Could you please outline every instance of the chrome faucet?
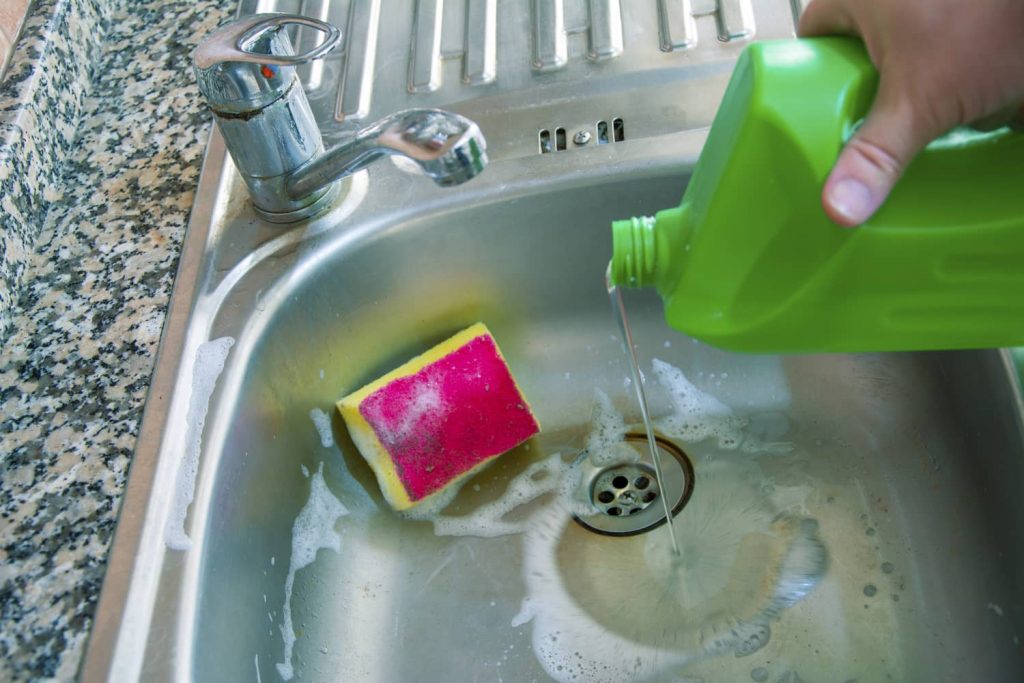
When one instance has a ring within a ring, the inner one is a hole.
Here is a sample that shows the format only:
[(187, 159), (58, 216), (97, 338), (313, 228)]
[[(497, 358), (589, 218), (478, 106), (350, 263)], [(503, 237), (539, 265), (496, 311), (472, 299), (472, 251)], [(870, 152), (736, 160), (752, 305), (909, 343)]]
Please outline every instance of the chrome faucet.
[[(257, 211), (271, 222), (286, 223), (310, 217), (328, 208), (338, 192), (339, 180), (385, 155), (402, 155), (417, 163), (429, 177), (442, 186), (457, 185), (475, 176), (487, 165), (485, 140), (475, 122), (452, 112), (427, 109), (407, 110), (393, 114), (358, 132), (354, 138), (325, 151), (320, 133), (294, 67), (323, 56), (338, 45), (342, 35), (336, 27), (321, 21), (296, 15), (261, 14), (230, 22), (209, 35), (195, 50), (193, 59), (199, 87), (210, 107), (233, 160), (248, 187)], [(303, 54), (295, 54), (284, 28), (290, 25), (309, 26), (325, 34), (322, 43)]]

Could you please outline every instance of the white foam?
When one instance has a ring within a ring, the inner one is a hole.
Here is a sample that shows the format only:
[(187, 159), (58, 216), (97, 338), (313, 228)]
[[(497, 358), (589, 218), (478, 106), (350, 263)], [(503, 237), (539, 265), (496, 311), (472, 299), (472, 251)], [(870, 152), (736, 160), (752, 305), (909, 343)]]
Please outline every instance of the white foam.
[(321, 445), (325, 448), (330, 448), (335, 446), (331, 427), (331, 421), (329, 415), (324, 411), (318, 408), (312, 408), (309, 414), (320, 436)]
[[(594, 393), (596, 398), (592, 415), (590, 432), (587, 436), (587, 460), (595, 467), (604, 467), (640, 462), (640, 454), (626, 442), (626, 422), (611, 403), (611, 398), (598, 388)], [(589, 509), (586, 514), (594, 511)]]
[(424, 381), (415, 383), (412, 387), (412, 395), (402, 401), (403, 412), (396, 424), (377, 424), (375, 428), (386, 443), (401, 443), (425, 431), (433, 431), (428, 428), (443, 421), (446, 411), (439, 384), (435, 377)]
[(623, 447), (626, 428), (622, 415), (616, 411), (609, 397), (598, 388), (595, 392), (595, 403), (592, 413), (591, 429), (586, 440), (586, 449), (589, 460), (598, 468), (618, 462), (626, 452), (631, 453), (638, 457), (635, 450), (627, 446)]
[(229, 336), (199, 344), (193, 369), (192, 384), (186, 421), (185, 453), (180, 463), (175, 484), (175, 495), (165, 531), (166, 545), (173, 550), (188, 550), (191, 546), (191, 540), (184, 529), (188, 508), (193, 501), (204, 426), (209, 407), (209, 402), (218, 378), (223, 370), (228, 353), (235, 340)]
[(310, 476), (310, 472), (308, 468), (304, 465), (300, 465), (300, 467), (301, 471), (304, 476), (307, 480)]
[(745, 420), (735, 415), (729, 407), (713, 396), (699, 389), (687, 379), (680, 369), (658, 359), (653, 359), (653, 368), (658, 381), (667, 392), (674, 413), (657, 421), (657, 427), (667, 435), (693, 444), (711, 437), (716, 438), (720, 449), (735, 449), (742, 443)]
[(258, 654), (254, 654), (254, 661), (256, 673), (256, 677), (257, 683), (261, 683), (261, 675), (260, 671), (259, 664)]
[(291, 556), (285, 586), (285, 600), (283, 610), (283, 622), (279, 627), (284, 643), (284, 661), (276, 664), (278, 672), (284, 681), (293, 678), (292, 654), (296, 637), (294, 632), (291, 610), (291, 596), (297, 571), (314, 563), (319, 549), (330, 549), (340, 554), (341, 538), (334, 528), (336, 522), (342, 516), (348, 514), (347, 508), (331, 493), (323, 477), (323, 462), (312, 477), (309, 498), (293, 523)]
[(543, 460), (533, 463), (511, 481), (503, 495), (497, 500), (478, 508), (468, 515), (460, 516), (446, 516), (439, 513), (457, 491), (451, 493), (441, 505), (427, 503), (428, 507), (417, 507), (407, 515), (416, 519), (425, 519), (433, 522), (435, 534), (442, 536), (473, 536), (491, 538), (500, 536), (524, 533), (531, 524), (530, 519), (511, 520), (505, 519), (512, 511), (539, 498), (545, 494), (557, 492), (564, 486), (565, 474), (569, 466), (563, 462), (560, 454), (554, 454)]
[(511, 627), (516, 628), (532, 621), (537, 611), (537, 607), (529, 597), (523, 599), (520, 610), (510, 623)]

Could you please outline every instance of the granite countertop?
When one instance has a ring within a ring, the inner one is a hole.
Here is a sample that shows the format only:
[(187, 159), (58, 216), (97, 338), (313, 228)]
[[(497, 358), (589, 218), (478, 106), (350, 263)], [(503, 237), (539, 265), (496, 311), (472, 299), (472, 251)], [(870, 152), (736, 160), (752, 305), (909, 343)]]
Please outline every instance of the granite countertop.
[(0, 88), (0, 350), (0, 681), (73, 678), (81, 661), (103, 579), (106, 559), (131, 459), (210, 125), (194, 84), (189, 55), (197, 40), (229, 17), (236, 0), (37, 0), (29, 15)]

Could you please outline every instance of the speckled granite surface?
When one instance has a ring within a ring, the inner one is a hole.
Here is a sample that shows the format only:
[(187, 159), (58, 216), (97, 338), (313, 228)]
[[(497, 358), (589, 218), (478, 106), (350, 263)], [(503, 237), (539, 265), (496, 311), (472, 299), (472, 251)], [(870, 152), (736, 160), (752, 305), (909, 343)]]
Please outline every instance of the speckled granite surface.
[(83, 100), (99, 57), (103, 38), (107, 32), (114, 3), (101, 0), (39, 0), (26, 18), (23, 31), (0, 89), (0, 209), (2, 217), (0, 242), (0, 339), (10, 330), (12, 311), (20, 288), (24, 282), (32, 251), (51, 201), (57, 195), (63, 164), (71, 147)]
[[(103, 577), (105, 560), (136, 436), (209, 126), (193, 83), (188, 58), (196, 40), (226, 19), (235, 0), (130, 0), (126, 2), (42, 0), (34, 10), (0, 96), (0, 154), (14, 152), (0, 161), (4, 266), (0, 272), (0, 315), (11, 323), (0, 353), (0, 680), (72, 679), (80, 662)], [(57, 31), (61, 49), (43, 49), (46, 31)], [(94, 67), (60, 64), (88, 56)]]

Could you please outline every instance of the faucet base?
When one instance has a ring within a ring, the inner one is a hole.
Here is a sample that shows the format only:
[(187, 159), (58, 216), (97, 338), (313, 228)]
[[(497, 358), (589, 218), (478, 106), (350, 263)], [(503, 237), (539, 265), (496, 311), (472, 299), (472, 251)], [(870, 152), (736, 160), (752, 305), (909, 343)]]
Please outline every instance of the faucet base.
[(255, 211), (267, 221), (277, 224), (283, 224), (292, 223), (314, 217), (327, 210), (335, 201), (338, 197), (341, 189), (342, 182), (335, 182), (320, 191), (320, 195), (313, 202), (296, 209), (280, 212), (267, 211), (254, 204)]

